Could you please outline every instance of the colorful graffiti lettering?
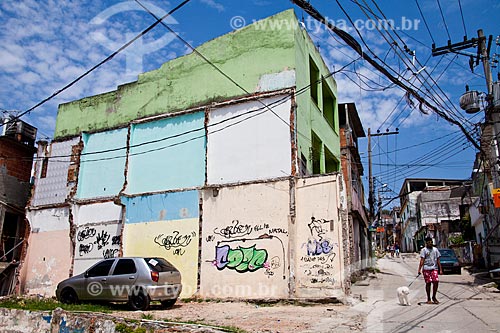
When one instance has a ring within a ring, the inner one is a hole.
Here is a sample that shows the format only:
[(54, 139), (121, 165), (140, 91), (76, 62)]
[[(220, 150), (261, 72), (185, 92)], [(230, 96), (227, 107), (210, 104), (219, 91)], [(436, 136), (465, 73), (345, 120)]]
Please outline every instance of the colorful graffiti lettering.
[(192, 231), (190, 235), (182, 235), (179, 231), (175, 231), (170, 235), (160, 234), (154, 238), (154, 242), (160, 246), (164, 247), (167, 251), (173, 248), (184, 247), (188, 246), (191, 242), (194, 237), (196, 237), (196, 232)]
[(216, 246), (216, 259), (214, 263), (218, 270), (222, 270), (226, 268), (235, 270), (240, 273), (248, 272), (252, 272), (262, 268), (266, 268), (266, 261), (268, 257), (268, 252), (264, 249), (256, 249), (254, 245), (247, 248), (239, 247), (236, 249), (231, 249), (229, 245)]
[(95, 236), (96, 232), (96, 229), (94, 228), (85, 227), (84, 229), (79, 231), (77, 237), (78, 241), (82, 241)]
[(252, 227), (248, 224), (242, 225), (244, 224), (240, 224), (239, 220), (233, 220), (231, 225), (229, 225), (223, 228), (219, 231), (216, 227), (213, 232), (216, 234), (221, 236), (227, 239), (249, 235), (252, 231)]
[(310, 255), (317, 255), (328, 254), (333, 250), (333, 246), (331, 245), (329, 240), (325, 239), (318, 240), (312, 239), (313, 240), (310, 239), (307, 244), (307, 254)]
[(307, 246), (307, 254), (309, 255), (316, 256), (326, 254), (330, 254), (333, 250), (333, 243), (328, 239), (324, 238), (325, 233), (328, 231), (324, 226), (329, 223), (331, 229), (333, 225), (333, 220), (317, 219), (315, 217), (311, 217), (311, 221), (308, 225), (312, 237), (308, 239)]

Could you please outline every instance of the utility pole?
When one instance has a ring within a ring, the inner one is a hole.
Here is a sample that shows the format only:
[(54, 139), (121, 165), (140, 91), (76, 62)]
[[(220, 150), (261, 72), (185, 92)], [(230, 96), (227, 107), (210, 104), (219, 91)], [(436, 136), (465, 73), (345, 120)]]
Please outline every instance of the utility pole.
[[(499, 124), (500, 120), (500, 116), (498, 112), (494, 112), (493, 99), (493, 80), (489, 60), (489, 56), (492, 39), (491, 34), (488, 39), (488, 45), (486, 45), (486, 38), (481, 28), (477, 32), (478, 37), (468, 40), (464, 36), (464, 42), (453, 44), (449, 40), (447, 46), (436, 48), (433, 44), (432, 51), (432, 55), (435, 56), (452, 52), (471, 57), (470, 58), (471, 71), (474, 67), (474, 61), (476, 66), (479, 65), (479, 60), (481, 59), (483, 66), (487, 89), (485, 115), (485, 128), (491, 127), (492, 137), (491, 141), (483, 136), (480, 141), (487, 141), (481, 144), (480, 152), (484, 155), (483, 158), (489, 165), (489, 170), (493, 189), (496, 190), (500, 187), (498, 162), (500, 154), (497, 136), (500, 132)], [(493, 220), (494, 224), (484, 237), (486, 248), (488, 266), (491, 265), (490, 258), (490, 252), (488, 242), (490, 237), (500, 224), (500, 209), (493, 206), (488, 215), (488, 220)], [(477, 56), (461, 53), (460, 50), (477, 46)], [(491, 200), (486, 201), (491, 204)]]
[[(383, 136), (390, 135), (399, 134), (399, 130), (397, 128), (395, 132), (391, 132), (387, 129), (386, 133), (381, 133), (379, 132), (375, 134), (371, 134), (371, 128), (368, 128), (368, 148), (369, 170), (369, 195), (368, 199), (370, 216), (370, 226), (373, 226), (375, 219), (375, 211), (374, 207), (375, 203), (374, 184), (373, 176), (372, 171), (372, 158), (371, 154), (372, 152), (371, 141), (371, 137)], [(377, 233), (375, 233), (375, 240), (377, 241)], [(371, 236), (370, 241), (371, 243)]]

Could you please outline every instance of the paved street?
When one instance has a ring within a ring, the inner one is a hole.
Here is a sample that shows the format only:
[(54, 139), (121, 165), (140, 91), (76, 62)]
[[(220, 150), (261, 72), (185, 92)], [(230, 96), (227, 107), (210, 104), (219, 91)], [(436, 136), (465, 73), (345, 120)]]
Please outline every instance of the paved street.
[[(495, 293), (490, 289), (480, 288), (489, 280), (480, 280), (465, 270), (459, 275), (448, 274), (441, 276), (438, 297), (441, 303), (437, 305), (417, 305), (426, 301), (424, 282), (422, 276), (415, 280), (418, 264), (417, 254), (402, 254), (401, 258), (384, 257), (376, 262), (381, 273), (370, 274), (368, 278), (353, 285), (350, 306), (338, 304), (311, 304), (303, 306), (279, 304), (267, 306), (243, 302), (179, 302), (174, 308), (167, 310), (152, 310), (147, 313), (155, 320), (195, 321), (218, 326), (233, 326), (243, 329), (247, 332), (298, 332), (305, 333), (328, 332), (434, 332), (473, 332), (477, 333), (490, 332), (500, 332), (500, 293)], [(410, 299), (412, 306), (402, 306), (398, 304), (396, 289), (400, 286), (409, 285), (412, 281)], [(124, 311), (113, 315), (141, 320), (143, 313)]]
[(400, 258), (394, 258), (388, 257), (378, 260), (377, 266), (381, 270), (376, 279), (369, 279), (369, 286), (362, 282), (353, 287), (353, 296), (356, 297), (360, 295), (364, 301), (354, 305), (352, 310), (366, 315), (366, 320), (363, 324), (365, 332), (500, 332), (500, 295), (478, 287), (485, 282), (478, 280), (463, 269), (462, 275), (447, 274), (440, 276), (440, 282), (438, 294), (439, 305), (418, 305), (418, 302), (426, 302), (425, 285), (421, 276), (410, 287), (411, 291), (410, 298), (411, 306), (402, 306), (398, 304), (396, 288), (400, 286), (409, 285), (415, 278), (418, 266), (418, 259), (417, 254), (405, 254)]

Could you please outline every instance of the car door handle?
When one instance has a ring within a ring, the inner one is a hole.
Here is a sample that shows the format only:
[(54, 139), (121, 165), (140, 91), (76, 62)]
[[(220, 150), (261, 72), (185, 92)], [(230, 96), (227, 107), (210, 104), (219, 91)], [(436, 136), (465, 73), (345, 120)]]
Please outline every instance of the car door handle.
[(108, 280), (104, 278), (105, 279), (101, 279), (102, 282), (106, 282)]
[(129, 279), (131, 279), (131, 280), (136, 278), (134, 277), (136, 276), (130, 276)]

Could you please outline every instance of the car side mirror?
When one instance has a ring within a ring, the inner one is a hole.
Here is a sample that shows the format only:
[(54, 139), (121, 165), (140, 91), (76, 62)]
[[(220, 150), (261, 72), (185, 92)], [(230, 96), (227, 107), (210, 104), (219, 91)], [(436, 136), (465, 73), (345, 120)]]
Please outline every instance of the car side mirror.
[(89, 277), (89, 274), (87, 270), (84, 274), (84, 277), (87, 278)]

